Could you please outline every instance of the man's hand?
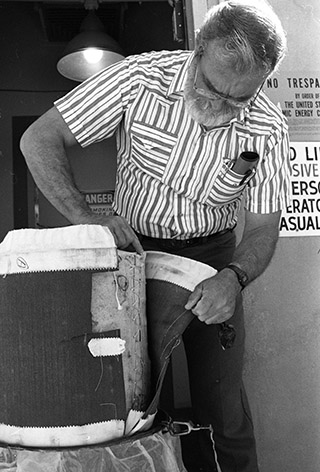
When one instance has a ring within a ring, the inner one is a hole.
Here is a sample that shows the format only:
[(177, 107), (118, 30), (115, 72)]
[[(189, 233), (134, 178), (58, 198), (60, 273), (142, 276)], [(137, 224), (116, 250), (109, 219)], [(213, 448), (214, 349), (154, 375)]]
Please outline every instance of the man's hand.
[(185, 307), (187, 310), (191, 310), (194, 315), (198, 317), (199, 320), (207, 324), (217, 324), (228, 320), (234, 313), (237, 295), (238, 295), (241, 289), (240, 285), (234, 272), (229, 269), (224, 269), (213, 277), (206, 279), (196, 286)]
[(116, 246), (120, 249), (125, 249), (131, 246), (135, 249), (137, 253), (141, 254), (143, 253), (143, 249), (137, 236), (134, 231), (128, 223), (126, 219), (120, 216), (108, 215), (110, 216), (96, 214), (90, 211), (90, 213), (86, 213), (85, 217), (78, 219), (73, 219), (72, 224), (95, 224), (103, 226), (108, 228), (112, 234), (114, 238)]
[(138, 254), (143, 254), (143, 249), (137, 236), (131, 227), (126, 220), (126, 219), (120, 216), (107, 216), (106, 219), (106, 225), (114, 236), (115, 242), (119, 249), (127, 249), (131, 244)]

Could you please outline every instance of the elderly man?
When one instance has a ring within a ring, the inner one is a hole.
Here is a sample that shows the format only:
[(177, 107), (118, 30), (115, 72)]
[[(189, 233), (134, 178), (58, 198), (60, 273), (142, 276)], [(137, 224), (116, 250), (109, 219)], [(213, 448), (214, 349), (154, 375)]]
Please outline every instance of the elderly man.
[[(183, 337), (187, 356), (194, 420), (201, 424), (212, 424), (213, 435), (206, 430), (199, 432), (199, 471), (256, 472), (258, 468), (251, 417), (242, 380), (242, 365), (244, 345), (244, 330), (241, 290), (264, 271), (273, 255), (278, 236), (278, 227), (281, 210), (287, 205), (289, 170), (288, 135), (285, 121), (281, 113), (262, 91), (263, 83), (279, 64), (286, 49), (285, 35), (278, 18), (270, 7), (262, 1), (229, 0), (212, 8), (197, 36), (195, 51), (161, 51), (132, 56), (104, 70), (77, 87), (61, 99), (29, 128), (22, 138), (21, 147), (37, 185), (62, 214), (73, 224), (100, 224), (110, 228), (119, 249), (134, 248), (139, 254), (144, 250), (164, 251), (198, 260), (216, 268), (219, 272), (196, 287), (186, 305), (195, 315)], [(65, 149), (76, 142), (86, 146), (109, 137), (115, 133), (117, 138), (118, 164), (113, 216), (93, 214), (73, 181)], [(231, 323), (238, 333), (232, 348), (222, 349), (219, 334), (223, 322)], [(244, 230), (241, 241), (236, 248), (234, 232), (243, 195), (245, 200)], [(258, 158), (252, 165), (242, 158), (248, 153)]]

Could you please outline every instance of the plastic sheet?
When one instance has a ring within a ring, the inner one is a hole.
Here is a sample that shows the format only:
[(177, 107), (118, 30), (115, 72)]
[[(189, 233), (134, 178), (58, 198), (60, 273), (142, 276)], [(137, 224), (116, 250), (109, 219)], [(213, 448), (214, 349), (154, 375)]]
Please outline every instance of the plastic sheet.
[(11, 472), (186, 472), (182, 461), (179, 437), (172, 437), (167, 433), (158, 432), (134, 439), (127, 439), (109, 446), (93, 446), (78, 448), (55, 450), (33, 450), (9, 447), (0, 447), (0, 471)]

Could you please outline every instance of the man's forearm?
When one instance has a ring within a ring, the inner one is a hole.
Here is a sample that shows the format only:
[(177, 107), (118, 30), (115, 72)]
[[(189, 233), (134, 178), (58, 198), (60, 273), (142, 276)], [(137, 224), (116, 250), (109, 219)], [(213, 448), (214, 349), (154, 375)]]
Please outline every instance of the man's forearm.
[(74, 182), (73, 174), (68, 160), (64, 144), (63, 139), (51, 130), (48, 134), (45, 128), (40, 126), (34, 128), (32, 127), (24, 134), (21, 140), (21, 149), (31, 173), (38, 187), (45, 196), (57, 209), (62, 214), (72, 223), (80, 223), (85, 220), (85, 215), (91, 212), (84, 198)]
[[(45, 149), (37, 144), (36, 149), (32, 146), (27, 149), (24, 153), (27, 164), (38, 187), (44, 195), (57, 210), (67, 218), (70, 222), (74, 223), (76, 219), (80, 218), (81, 212), (88, 213), (88, 208), (81, 193), (75, 184), (70, 166), (67, 158), (64, 150), (51, 149), (47, 145)], [(39, 161), (44, 152), (46, 154), (45, 167), (39, 165)], [(59, 158), (55, 157), (59, 152)]]
[(245, 235), (237, 247), (234, 254), (232, 262), (234, 263), (244, 270), (248, 276), (250, 282), (259, 276), (266, 268), (271, 260), (275, 250), (278, 238), (278, 231), (274, 228), (256, 228)]
[[(248, 282), (252, 281), (260, 275), (267, 267), (274, 253), (279, 235), (279, 223), (281, 211), (268, 214), (256, 214), (246, 211), (245, 214), (245, 224), (242, 238), (233, 255), (232, 263), (246, 273), (244, 274), (237, 274), (240, 285), (245, 286)], [(241, 277), (248, 280), (243, 283)], [(233, 274), (236, 279), (236, 269)]]

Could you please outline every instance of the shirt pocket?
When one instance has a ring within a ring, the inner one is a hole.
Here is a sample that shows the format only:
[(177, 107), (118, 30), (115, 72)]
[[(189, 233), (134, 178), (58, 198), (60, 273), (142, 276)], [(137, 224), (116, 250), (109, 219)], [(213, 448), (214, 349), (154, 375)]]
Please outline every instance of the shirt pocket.
[(138, 122), (133, 122), (131, 129), (131, 161), (146, 173), (158, 179), (162, 178), (166, 168), (173, 149), (176, 144), (177, 139), (176, 135), (162, 130), (150, 124)]
[(229, 204), (241, 198), (243, 192), (245, 188), (254, 175), (256, 170), (251, 171), (250, 175), (242, 175), (234, 172), (230, 166), (230, 163), (224, 163), (221, 170), (213, 184), (207, 199), (207, 204), (214, 206), (220, 206), (224, 205)]

